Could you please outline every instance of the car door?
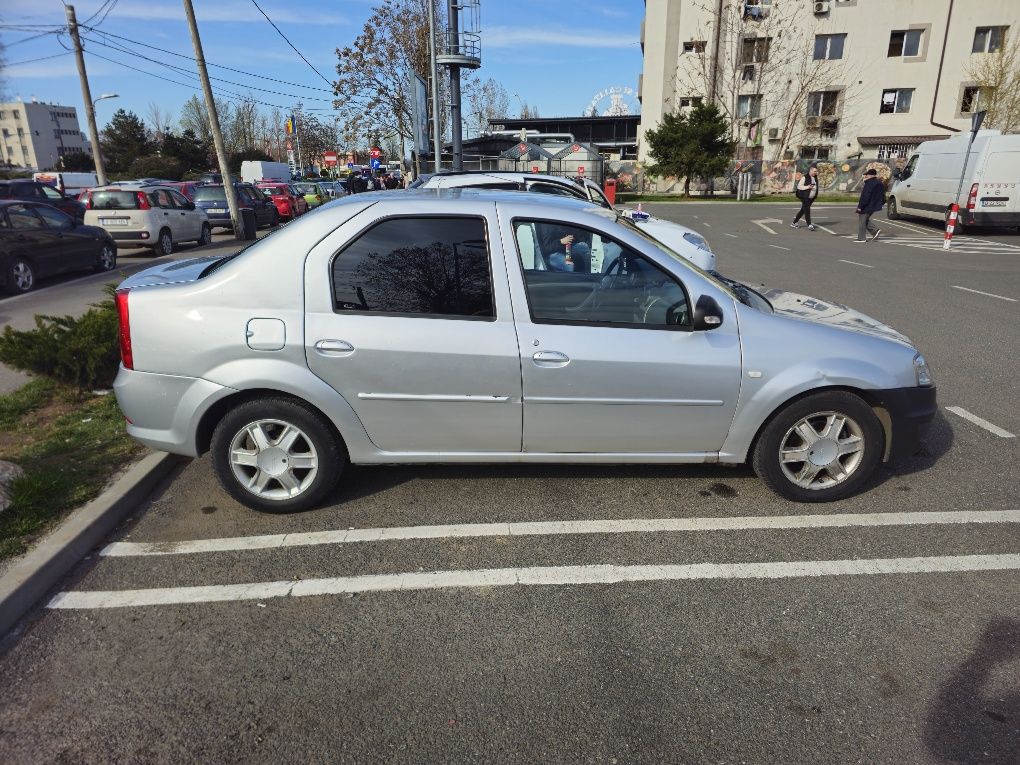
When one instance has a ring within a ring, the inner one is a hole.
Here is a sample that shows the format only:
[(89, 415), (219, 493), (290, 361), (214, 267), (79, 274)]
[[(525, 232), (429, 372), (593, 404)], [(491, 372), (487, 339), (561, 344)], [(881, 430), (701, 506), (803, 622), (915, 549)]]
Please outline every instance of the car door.
[(73, 219), (65, 213), (55, 208), (44, 205), (34, 205), (34, 210), (43, 220), (45, 233), (55, 238), (55, 250), (52, 262), (54, 272), (79, 270), (93, 264), (96, 259), (97, 249), (94, 237), (79, 230)]
[(479, 213), (450, 215), (448, 207), (437, 208), (437, 214), (375, 217), (366, 223), (367, 212), (355, 218), (315, 248), (306, 261), (306, 356), (311, 371), (338, 391), (355, 410), (372, 442), (383, 451), (429, 454), (520, 453), (521, 444), (521, 383), (519, 355), (501, 250), (489, 251), (500, 244), (492, 206), (474, 204)]
[(185, 240), (184, 232), (185, 224), (174, 204), (167, 189), (159, 188), (147, 192), (150, 199), (150, 203), (155, 209), (149, 213), (156, 217), (160, 228), (165, 226), (170, 229), (172, 238), (174, 242)]
[[(692, 332), (692, 296), (679, 278), (653, 258), (592, 228), (524, 218), (510, 221), (503, 240), (521, 242), (522, 257), (514, 252), (508, 264), (520, 342), (523, 389), (523, 448), (526, 453), (699, 454), (719, 451), (729, 430), (740, 388), (741, 360), (735, 317), (710, 332)], [(548, 269), (538, 266), (539, 257), (522, 258), (528, 250), (549, 242), (558, 243), (573, 236), (570, 260), (562, 243), (558, 252), (541, 252)], [(552, 227), (552, 236), (541, 228)]]
[(6, 207), (7, 215), (11, 230), (11, 242), (10, 249), (14, 257), (23, 257), (31, 263), (38, 278), (62, 271), (61, 256), (58, 237), (46, 227), (42, 219), (35, 211), (36, 205), (29, 203), (12, 203)]
[(168, 193), (174, 205), (182, 225), (181, 232), (181, 240), (196, 240), (200, 237), (203, 214), (196, 210), (195, 205), (180, 193), (175, 190), (169, 190)]

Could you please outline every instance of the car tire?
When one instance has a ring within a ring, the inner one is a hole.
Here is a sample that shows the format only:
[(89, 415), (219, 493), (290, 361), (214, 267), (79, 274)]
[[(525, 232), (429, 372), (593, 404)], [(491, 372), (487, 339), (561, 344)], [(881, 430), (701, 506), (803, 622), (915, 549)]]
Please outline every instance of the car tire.
[(901, 217), (898, 211), (897, 205), (895, 197), (889, 197), (887, 204), (886, 217), (890, 220), (899, 220)]
[(881, 423), (870, 406), (858, 396), (844, 391), (827, 391), (810, 395), (791, 403), (772, 417), (760, 434), (753, 453), (752, 462), (755, 472), (768, 487), (784, 498), (800, 502), (826, 502), (840, 500), (857, 492), (870, 478), (884, 451), (885, 436)]
[[(248, 401), (231, 410), (215, 428), (211, 441), (213, 465), (222, 485), (236, 500), (253, 509), (273, 513), (299, 512), (313, 508), (334, 489), (347, 462), (347, 453), (341, 440), (327, 421), (310, 406), (297, 400), (283, 397), (267, 397)], [(300, 459), (301, 467), (291, 465)]]
[(154, 247), (155, 255), (158, 257), (171, 255), (173, 251), (173, 244), (172, 235), (169, 229), (161, 229), (157, 238), (157, 243)]
[(270, 226), (272, 228), (277, 228), (280, 224), (280, 219), (278, 211), (274, 210), (271, 217)]
[(24, 294), (34, 289), (36, 282), (36, 274), (33, 264), (25, 258), (16, 258), (10, 265), (7, 276), (6, 288), (9, 293), (16, 294)]
[(212, 241), (212, 230), (208, 223), (203, 223), (200, 236), (196, 243), (200, 246), (210, 245)]
[(96, 273), (110, 271), (117, 267), (117, 251), (115, 246), (108, 242), (103, 244), (99, 253), (93, 269)]

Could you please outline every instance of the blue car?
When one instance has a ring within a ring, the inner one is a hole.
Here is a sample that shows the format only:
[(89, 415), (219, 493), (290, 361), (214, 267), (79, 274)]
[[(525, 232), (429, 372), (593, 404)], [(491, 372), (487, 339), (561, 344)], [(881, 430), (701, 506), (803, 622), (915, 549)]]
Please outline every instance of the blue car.
[[(195, 206), (205, 210), (212, 228), (233, 228), (226, 199), (225, 188), (222, 184), (195, 187)], [(279, 225), (280, 219), (274, 202), (251, 184), (237, 183), (234, 186), (240, 208), (254, 208), (258, 228), (265, 225), (274, 227)]]

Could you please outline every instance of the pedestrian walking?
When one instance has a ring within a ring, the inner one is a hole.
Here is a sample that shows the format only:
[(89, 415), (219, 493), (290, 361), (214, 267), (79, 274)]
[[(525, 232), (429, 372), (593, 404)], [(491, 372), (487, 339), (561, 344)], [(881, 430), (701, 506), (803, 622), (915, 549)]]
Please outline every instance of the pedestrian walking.
[(865, 182), (862, 188), (856, 212), (858, 216), (858, 237), (854, 242), (859, 243), (868, 242), (867, 235), (871, 234), (872, 242), (880, 236), (880, 230), (871, 223), (872, 215), (883, 208), (885, 204), (884, 184), (877, 176), (877, 172), (873, 167), (864, 172)]
[(790, 227), (800, 228), (799, 222), (803, 217), (806, 222), (808, 230), (812, 231), (817, 230), (811, 220), (811, 207), (818, 195), (818, 171), (817, 166), (812, 165), (807, 172), (796, 185), (795, 191), (802, 204)]

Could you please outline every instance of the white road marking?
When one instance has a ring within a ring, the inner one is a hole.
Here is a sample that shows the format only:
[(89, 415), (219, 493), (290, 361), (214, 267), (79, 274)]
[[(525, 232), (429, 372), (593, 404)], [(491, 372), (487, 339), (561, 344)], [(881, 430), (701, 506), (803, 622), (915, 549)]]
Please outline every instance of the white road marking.
[(881, 222), (906, 229), (935, 237), (941, 242), (943, 237), (943, 232), (923, 227), (924, 226), (886, 219)]
[(849, 264), (869, 268), (874, 268), (874, 266), (853, 261), (845, 260), (843, 259), (839, 259), (839, 262), (843, 262)]
[(837, 236), (841, 236), (829, 228), (824, 226), (820, 224), (815, 224), (817, 228), (822, 230), (832, 235)]
[(773, 244), (769, 244), (768, 246), (778, 249), (784, 250), (787, 251), (791, 251), (790, 248), (785, 247)]
[(726, 231), (725, 235), (734, 238), (739, 238), (738, 236), (727, 232)]
[(331, 545), (383, 541), (487, 537), (668, 532), (734, 531), (757, 529), (787, 529), (930, 525), (984, 523), (1020, 523), (1020, 509), (1000, 511), (850, 513), (814, 515), (587, 520), (443, 525), (336, 530), (168, 542), (114, 542), (102, 549), (99, 555), (109, 557), (152, 556), (279, 548), (327, 544)]
[(951, 406), (946, 406), (947, 410), (967, 420), (1001, 438), (1016, 438), (1015, 434), (1009, 432), (972, 413), (961, 407)]
[(978, 290), (955, 285), (952, 288), (999, 299), (1010, 302), (1018, 302), (1017, 299)]
[(702, 222), (700, 225), (711, 228), (712, 227), (711, 224), (710, 224), (706, 222)]
[(52, 609), (93, 609), (211, 602), (264, 601), (270, 598), (319, 596), (353, 593), (512, 586), (541, 586), (719, 579), (776, 579), (854, 575), (876, 575), (1020, 570), (1020, 554), (944, 556), (904, 558), (750, 563), (708, 563), (684, 565), (602, 565), (514, 568), (403, 573), (240, 584), (110, 591), (75, 591), (58, 593), (47, 605)]
[(777, 224), (782, 224), (783, 221), (779, 219), (768, 218), (762, 219), (753, 220), (752, 222), (759, 226), (771, 235), (776, 235), (776, 231), (766, 224), (772, 223)]

